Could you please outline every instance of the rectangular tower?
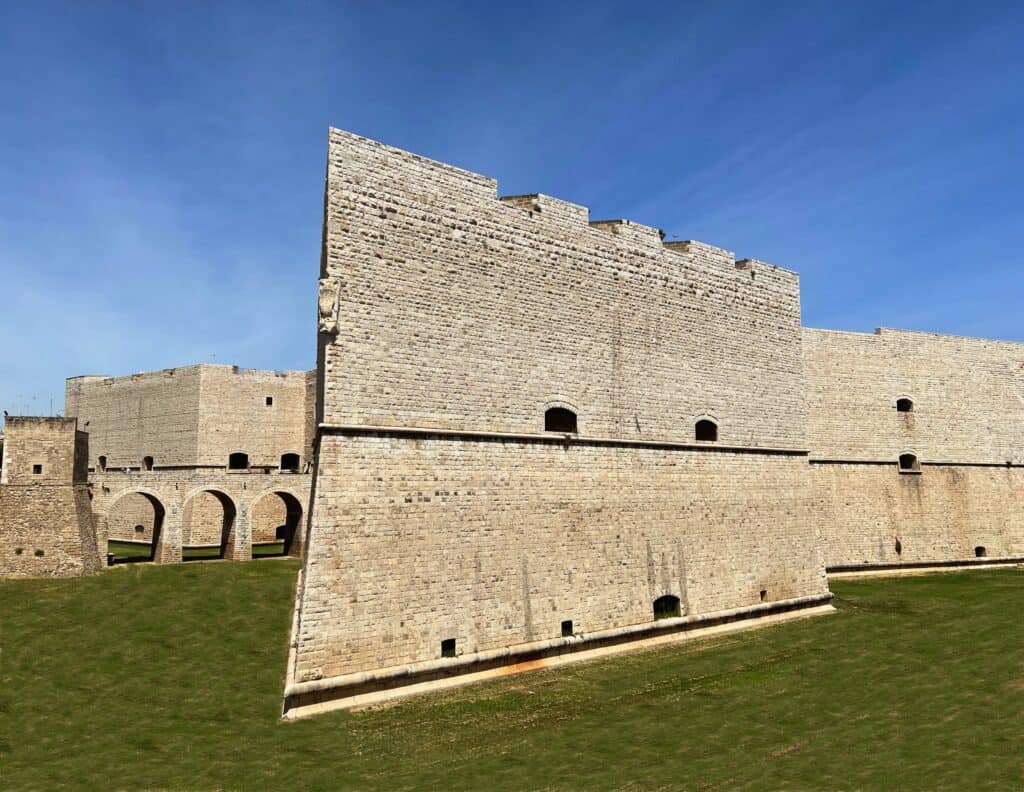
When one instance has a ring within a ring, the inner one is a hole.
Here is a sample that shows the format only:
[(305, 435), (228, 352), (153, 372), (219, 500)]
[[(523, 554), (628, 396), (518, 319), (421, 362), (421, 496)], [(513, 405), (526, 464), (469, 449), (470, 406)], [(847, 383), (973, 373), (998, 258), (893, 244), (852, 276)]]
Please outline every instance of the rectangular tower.
[(76, 419), (48, 417), (7, 417), (0, 475), (0, 574), (20, 576), (72, 576), (96, 571), (102, 566), (87, 488), (88, 434), (77, 430)]

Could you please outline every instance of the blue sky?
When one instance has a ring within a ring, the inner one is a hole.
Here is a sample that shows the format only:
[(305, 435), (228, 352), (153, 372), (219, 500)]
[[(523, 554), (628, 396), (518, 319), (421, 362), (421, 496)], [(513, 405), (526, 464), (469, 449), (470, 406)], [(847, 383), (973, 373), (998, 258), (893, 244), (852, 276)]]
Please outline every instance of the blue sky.
[(333, 125), (493, 176), (503, 194), (542, 192), (590, 206), (593, 218), (628, 218), (801, 272), (805, 325), (863, 331), (890, 326), (1024, 341), (1024, 220), (1024, 4), (912, 2), (496, 3), (11, 3), (0, 2), (0, 405), (16, 414), (61, 408), (64, 377), (84, 373), (123, 374), (202, 361), (281, 369), (312, 367), (315, 353), (314, 305), (327, 126)]

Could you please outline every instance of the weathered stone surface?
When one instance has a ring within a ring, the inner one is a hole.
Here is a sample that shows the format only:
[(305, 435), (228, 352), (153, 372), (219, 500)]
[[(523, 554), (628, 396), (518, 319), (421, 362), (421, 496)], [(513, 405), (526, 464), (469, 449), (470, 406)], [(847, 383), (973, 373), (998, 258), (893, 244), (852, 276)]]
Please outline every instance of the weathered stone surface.
[[(442, 660), (442, 640), (455, 638), (455, 660), (560, 638), (565, 620), (581, 635), (654, 622), (653, 600), (672, 594), (689, 616), (828, 594), (818, 540), (810, 515), (798, 279), (792, 272), (697, 242), (663, 245), (657, 229), (627, 221), (589, 222), (586, 208), (541, 195), (498, 198), (493, 180), (332, 129), (330, 136), (321, 281), (319, 457), (308, 552), (301, 581), (290, 681), (297, 683)], [(563, 440), (543, 435), (546, 408), (567, 407), (578, 415), (578, 435)], [(718, 443), (695, 442), (694, 423), (704, 417), (718, 423)], [(337, 306), (327, 299), (337, 282)]]
[[(1024, 344), (884, 329), (871, 334), (805, 329), (803, 334), (812, 488), (828, 566), (840, 566), (960, 561), (977, 557), (1024, 557), (1024, 515), (1019, 494), (1024, 483)], [(920, 473), (900, 473), (896, 465), (900, 454), (915, 454), (921, 465)], [(897, 399), (910, 399), (910, 411), (897, 411)]]
[(77, 431), (74, 418), (7, 417), (2, 465), (0, 469), (0, 576), (75, 576), (97, 571), (102, 565), (86, 482), (87, 434)]

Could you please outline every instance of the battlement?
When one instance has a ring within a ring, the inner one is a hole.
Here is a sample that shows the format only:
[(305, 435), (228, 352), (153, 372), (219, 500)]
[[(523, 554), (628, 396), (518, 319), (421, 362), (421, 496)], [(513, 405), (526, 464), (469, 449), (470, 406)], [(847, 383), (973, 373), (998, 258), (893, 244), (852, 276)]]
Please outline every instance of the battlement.
[[(467, 203), (486, 216), (494, 205), (518, 210), (520, 216), (568, 238), (586, 230), (616, 237), (618, 241), (646, 253), (664, 250), (683, 255), (696, 265), (733, 268), (737, 266), (735, 255), (731, 251), (693, 240), (664, 242), (665, 231), (630, 219), (590, 220), (589, 207), (540, 193), (498, 196), (498, 182), (494, 179), (332, 127), (330, 131), (330, 157), (328, 203), (334, 188), (330, 186), (332, 172), (344, 181), (349, 173), (366, 189), (361, 199), (350, 199), (345, 208), (350, 213), (362, 200), (381, 226), (376, 232), (363, 227), (358, 239), (353, 238), (354, 228), (347, 222), (328, 229), (324, 242), (327, 248), (343, 245), (366, 245), (395, 231), (400, 211), (416, 205), (437, 215), (433, 221), (447, 227), (454, 240), (464, 243), (477, 231), (481, 220), (467, 213)], [(740, 269), (792, 272), (748, 257)], [(506, 233), (530, 233), (509, 221)]]

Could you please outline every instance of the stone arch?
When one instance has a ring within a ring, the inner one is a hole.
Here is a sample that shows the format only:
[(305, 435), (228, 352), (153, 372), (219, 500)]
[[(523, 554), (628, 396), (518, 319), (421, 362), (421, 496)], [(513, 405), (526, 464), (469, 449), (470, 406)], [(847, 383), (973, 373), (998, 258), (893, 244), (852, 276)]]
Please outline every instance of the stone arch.
[(693, 421), (694, 433), (694, 440), (704, 442), (717, 442), (719, 438), (719, 430), (720, 424), (718, 418), (709, 413), (703, 413), (694, 417)]
[[(115, 512), (116, 507), (132, 496), (139, 496), (147, 502), (152, 510), (151, 526), (144, 526), (143, 534), (149, 545), (149, 555), (133, 555), (128, 557), (118, 558), (115, 554), (115, 563), (123, 563), (131, 561), (153, 561), (157, 556), (157, 549), (162, 538), (162, 533), (167, 513), (167, 508), (164, 504), (164, 497), (152, 491), (142, 488), (129, 488), (120, 492), (109, 500), (101, 513), (102, 518), (106, 526), (106, 534), (110, 537), (112, 521), (111, 517)], [(120, 535), (119, 526), (115, 525), (114, 530), (117, 534), (115, 540), (127, 538)]]
[(290, 555), (304, 515), (303, 498), (295, 493), (283, 488), (273, 488), (259, 493), (252, 498), (249, 513), (252, 545), (266, 547), (281, 544), (281, 553), (272, 553), (260, 552), (260, 556), (275, 555)]
[[(183, 561), (199, 558), (223, 558), (232, 551), (236, 540), (236, 527), (239, 516), (239, 510), (232, 496), (222, 489), (210, 485), (192, 489), (182, 498), (182, 537)], [(186, 549), (192, 552), (185, 553)]]

